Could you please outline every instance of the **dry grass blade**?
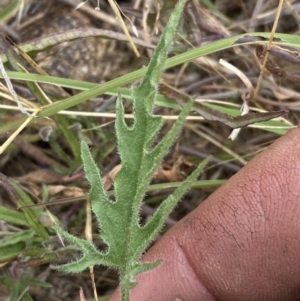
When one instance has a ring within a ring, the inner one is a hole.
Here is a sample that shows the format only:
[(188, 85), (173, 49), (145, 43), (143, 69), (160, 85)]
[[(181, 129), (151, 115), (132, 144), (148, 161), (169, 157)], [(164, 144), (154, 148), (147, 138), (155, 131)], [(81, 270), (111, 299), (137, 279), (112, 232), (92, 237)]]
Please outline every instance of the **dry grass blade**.
[(130, 44), (133, 50), (137, 57), (140, 57), (140, 55), (132, 39), (124, 22), (118, 6), (114, 0), (108, 0), (109, 3), (112, 9), (113, 10), (118, 21), (123, 30), (123, 31), (127, 37)]
[[(61, 225), (73, 235), (91, 241), (97, 250), (105, 252), (107, 247), (97, 234), (99, 230), (89, 208), (88, 195), (89, 184), (85, 180), (80, 160), (75, 159), (73, 149), (62, 129), (62, 124), (72, 135), (71, 142), (86, 141), (98, 168), (102, 171), (101, 178), (104, 182), (108, 197), (114, 203), (116, 199), (114, 182), (121, 167), (115, 138), (116, 98), (120, 92), (123, 98), (125, 124), (130, 127), (134, 122), (134, 116), (130, 85), (138, 85), (153, 54), (153, 50), (177, 1), (134, 0), (111, 2), (119, 14), (119, 21), (107, 1), (89, 0), (77, 10), (73, 9), (81, 0), (0, 0), (1, 31), (13, 51), (11, 59), (21, 69), (12, 68), (1, 48), (2, 72), (0, 87), (0, 171), (11, 181), (18, 184), (32, 202), (17, 204), (16, 198), (7, 196), (10, 192), (2, 194), (0, 209), (0, 255), (7, 252), (5, 246), (8, 241), (18, 240), (16, 251), (9, 253), (0, 270), (0, 296), (8, 300), (14, 296), (18, 299), (35, 300), (64, 301), (96, 299), (96, 287), (100, 300), (107, 300), (120, 279), (114, 270), (106, 270), (101, 266), (92, 267), (90, 262), (80, 275), (68, 275), (51, 271), (49, 264), (70, 262), (81, 255), (49, 228), (54, 224)], [(298, 68), (300, 61), (299, 15), (300, 1), (284, 1), (244, 0), (237, 1), (225, 0), (190, 0), (186, 6), (178, 32), (173, 41), (161, 80), (169, 90), (161, 85), (154, 107), (154, 114), (162, 117), (162, 128), (153, 145), (159, 144), (163, 137), (169, 132), (183, 107), (190, 98), (195, 99), (194, 110), (186, 119), (177, 144), (164, 159), (152, 179), (139, 214), (139, 221), (143, 225), (150, 221), (165, 196), (181, 185), (182, 181), (192, 173), (198, 163), (211, 155), (213, 159), (190, 193), (186, 193), (166, 224), (166, 230), (193, 210), (213, 192), (272, 142), (300, 121)], [(249, 111), (262, 113), (268, 111), (278, 114), (290, 111), (283, 117), (246, 126), (254, 117), (239, 111), (246, 96), (252, 101)], [(25, 210), (37, 212), (37, 221), (45, 228), (50, 238), (41, 240), (29, 226), (24, 214)], [(227, 138), (233, 130), (229, 126), (246, 125), (233, 141)], [(139, 38), (135, 38), (135, 27), (130, 26), (122, 12), (129, 16), (139, 34)], [(33, 95), (26, 83), (38, 82)], [(122, 18), (128, 29), (127, 36), (119, 26)], [(219, 63), (220, 57), (232, 65), (228, 68)], [(7, 82), (7, 77), (16, 94), (16, 98)], [(141, 57), (132, 50), (135, 45)], [(94, 9), (100, 2), (101, 11)], [(24, 250), (29, 241), (32, 247)], [(137, 162), (135, 151), (132, 161)], [(134, 43), (129, 44), (129, 35)]]
[(1, 146), (0, 149), (0, 154), (4, 154), (3, 153), (12, 142), (20, 133), (36, 116), (40, 111), (40, 109), (36, 109), (17, 130), (11, 135), (9, 137)]
[(263, 76), (263, 73), (267, 63), (270, 49), (271, 49), (274, 36), (278, 23), (281, 11), (283, 6), (284, 0), (280, 0), (278, 5), (275, 20), (272, 29), (272, 33), (270, 37), (269, 42), (267, 46), (267, 50), (263, 63), (261, 67), (261, 71), (258, 79), (256, 88), (254, 92), (253, 99), (254, 102), (256, 102), (257, 95), (260, 88)]

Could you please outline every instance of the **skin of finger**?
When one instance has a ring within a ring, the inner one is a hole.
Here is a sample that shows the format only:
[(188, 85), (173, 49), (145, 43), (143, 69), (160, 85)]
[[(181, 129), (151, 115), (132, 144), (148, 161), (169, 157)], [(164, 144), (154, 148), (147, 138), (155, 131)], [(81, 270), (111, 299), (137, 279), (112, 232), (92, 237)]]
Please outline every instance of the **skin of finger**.
[[(190, 265), (185, 255), (182, 250), (177, 244), (176, 238), (172, 230), (167, 233), (163, 238), (150, 249), (143, 258), (143, 261), (155, 261), (159, 259), (164, 259), (160, 266), (146, 273), (141, 274), (137, 278), (138, 286), (130, 291), (130, 301), (172, 301), (176, 300), (203, 301), (216, 301), (203, 285), (199, 281), (193, 269)], [(110, 300), (111, 301), (119, 301), (121, 300), (119, 288), (117, 289)]]
[[(256, 157), (224, 185), (214, 193), (193, 212), (178, 223), (143, 256), (143, 261), (162, 259), (164, 264), (155, 269), (138, 277), (138, 285), (131, 293), (131, 300), (159, 300), (172, 301), (176, 299), (194, 301), (250, 301), (254, 300), (267, 301), (292, 301), (300, 299), (300, 258), (298, 238), (300, 234), (300, 223), (298, 222), (300, 213), (300, 127), (292, 130), (272, 144), (268, 149)], [(121, 300), (117, 290), (111, 301)]]
[(179, 244), (183, 246), (183, 250), (200, 281), (218, 300), (227, 301), (270, 300), (291, 301), (300, 299), (300, 258), (299, 247), (300, 225), (299, 221), (300, 207), (300, 127), (294, 129), (271, 145), (268, 150), (262, 153), (254, 159), (211, 196), (194, 212), (182, 221), (179, 233), (177, 233)]

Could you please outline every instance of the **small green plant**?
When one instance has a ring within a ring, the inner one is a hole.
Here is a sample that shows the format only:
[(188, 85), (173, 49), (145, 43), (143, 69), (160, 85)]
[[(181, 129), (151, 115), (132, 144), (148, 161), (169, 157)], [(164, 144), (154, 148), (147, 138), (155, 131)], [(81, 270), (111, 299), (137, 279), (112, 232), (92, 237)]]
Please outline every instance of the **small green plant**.
[(80, 249), (82, 257), (76, 261), (55, 268), (65, 272), (80, 272), (92, 265), (102, 265), (118, 269), (120, 275), (122, 300), (129, 300), (129, 290), (136, 285), (136, 275), (159, 266), (160, 261), (145, 263), (139, 261), (142, 254), (162, 228), (165, 220), (179, 200), (196, 179), (207, 163), (207, 159), (160, 205), (150, 221), (143, 226), (139, 225), (139, 211), (149, 184), (154, 173), (178, 135), (183, 125), (184, 121), (192, 106), (192, 102), (187, 103), (169, 133), (157, 145), (153, 142), (162, 126), (162, 117), (153, 115), (152, 111), (157, 93), (160, 76), (167, 57), (167, 53), (175, 35), (186, 0), (182, 0), (177, 5), (169, 21), (168, 25), (159, 42), (147, 69), (146, 73), (139, 87), (132, 87), (132, 95), (134, 110), (134, 122), (132, 126), (128, 126), (125, 122), (121, 96), (119, 95), (117, 106), (117, 116), (115, 125), (119, 151), (122, 162), (122, 167), (114, 182), (116, 201), (110, 201), (105, 190), (97, 167), (85, 142), (81, 142), (81, 152), (86, 176), (91, 186), (89, 197), (92, 204), (92, 208), (100, 227), (100, 235), (108, 249), (104, 252), (98, 251), (93, 244), (85, 240), (74, 237), (57, 226), (56, 230), (65, 238)]

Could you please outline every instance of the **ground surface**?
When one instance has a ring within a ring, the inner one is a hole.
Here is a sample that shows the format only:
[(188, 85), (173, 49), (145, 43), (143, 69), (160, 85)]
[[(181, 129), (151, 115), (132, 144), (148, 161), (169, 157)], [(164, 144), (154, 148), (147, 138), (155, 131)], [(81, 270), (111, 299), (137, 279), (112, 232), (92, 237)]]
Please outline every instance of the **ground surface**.
[[(14, 141), (0, 157), (0, 170), (2, 174), (15, 180), (24, 188), (36, 203), (42, 200), (58, 203), (48, 207), (70, 232), (77, 236), (83, 236), (85, 224), (85, 207), (84, 198), (89, 189), (79, 164), (72, 167), (72, 153), (60, 130), (60, 125), (53, 119), (42, 118), (28, 126)], [(153, 184), (182, 181), (204, 157), (212, 155), (211, 167), (202, 175), (200, 180), (226, 180), (235, 173), (253, 157), (277, 138), (278, 134), (270, 131), (249, 127), (242, 130), (234, 142), (227, 139), (232, 129), (220, 124), (199, 120), (188, 121), (175, 146), (155, 175)], [(136, 58), (127, 42), (91, 37), (61, 44), (34, 57), (37, 63), (50, 75), (98, 83), (102, 83), (138, 69), (149, 61), (152, 50), (140, 47), (141, 58)], [(191, 1), (184, 15), (182, 27), (187, 39), (178, 38), (169, 56), (231, 36), (254, 31), (263, 32), (271, 31), (278, 1), (240, 1), (215, 0), (213, 6), (214, 12), (199, 1)], [(228, 102), (241, 105), (241, 91), (246, 88), (241, 80), (218, 64), (219, 58), (223, 58), (244, 72), (255, 88), (260, 70), (260, 64), (251, 45), (231, 50), (222, 51), (167, 71), (163, 75), (163, 82), (196, 98)], [(66, 1), (40, 1), (30, 0), (25, 6), (20, 16), (14, 15), (5, 20), (1, 27), (3, 33), (19, 44), (50, 33), (76, 28), (99, 28), (122, 32), (107, 2), (101, 1), (101, 15), (92, 9), (96, 6), (96, 1), (76, 12)], [(51, 283), (53, 288), (30, 287), (30, 293), (34, 300), (80, 300), (78, 291), (81, 286), (87, 298), (92, 297), (89, 271), (78, 275), (66, 275), (53, 271), (47, 263), (15, 268), (21, 257), (4, 263), (0, 274), (8, 273), (17, 279), (26, 277)], [(119, 162), (111, 117), (81, 117), (74, 114), (65, 118), (75, 134), (91, 141), (94, 157), (104, 175), (108, 175)], [(289, 109), (289, 113), (285, 117), (292, 125), (298, 123), (299, 99), (299, 85), (284, 78), (272, 77), (266, 71), (256, 102), (250, 105), (268, 110)], [(147, 29), (143, 28), (142, 16), (146, 13), (143, 1), (120, 2), (121, 7), (141, 32), (140, 38), (145, 42), (156, 45), (158, 37), (151, 34), (157, 29), (159, 35), (165, 25), (174, 1), (161, 2), (162, 9), (158, 22), (154, 22), (158, 8), (154, 3), (150, 10)], [(194, 209), (216, 188), (212, 185), (202, 189), (193, 189), (183, 200), (166, 223), (166, 229)], [(290, 1), (289, 6), (285, 6), (276, 31), (284, 33), (299, 35), (300, 17), (300, 5), (295, 1)], [(115, 98), (108, 95), (102, 95), (70, 109), (82, 112), (115, 112)], [(118, 284), (118, 275), (113, 271), (98, 267), (94, 271), (99, 296), (108, 296)], [(141, 214), (143, 222), (147, 219), (170, 190), (164, 189), (149, 192)], [(1, 126), (21, 118), (21, 113), (0, 107)], [(78, 93), (75, 89), (51, 89), (46, 85), (45, 89), (54, 100)], [(15, 89), (18, 94), (33, 103), (37, 103), (24, 83), (15, 80)], [(1, 236), (23, 231), (27, 228), (19, 227), (0, 221)], [(4, 187), (1, 191), (1, 205), (15, 210), (16, 204)], [(278, 64), (287, 71), (297, 75), (298, 65), (277, 59)], [(49, 251), (58, 249), (61, 241), (53, 234), (52, 239), (43, 246)], [(4, 283), (0, 285), (0, 300), (6, 300), (11, 293)], [(178, 112), (157, 106), (155, 113), (165, 115), (174, 115)], [(0, 94), (1, 105), (13, 104), (6, 95)], [(43, 136), (50, 130), (55, 132), (50, 144)], [(65, 161), (57, 150), (58, 144), (70, 159)], [(100, 249), (103, 245), (97, 236), (95, 223), (94, 241)], [(65, 262), (70, 259), (70, 254), (63, 254), (57, 261)], [(170, 127), (173, 121), (165, 121), (162, 136)], [(11, 1), (1, 1), (0, 12)], [(2, 143), (9, 137), (9, 133), (0, 137)], [(131, 112), (130, 103), (126, 104), (126, 111)], [(72, 202), (58, 202), (63, 199)]]

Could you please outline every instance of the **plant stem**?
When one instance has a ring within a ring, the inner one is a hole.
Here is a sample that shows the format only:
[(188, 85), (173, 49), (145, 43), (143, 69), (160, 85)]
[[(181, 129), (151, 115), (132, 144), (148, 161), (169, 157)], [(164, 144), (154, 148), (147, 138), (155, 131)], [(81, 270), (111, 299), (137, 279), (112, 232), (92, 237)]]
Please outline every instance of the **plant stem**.
[(124, 288), (124, 284), (123, 286), (121, 282), (121, 300), (123, 301), (127, 301), (131, 300), (129, 298), (129, 289), (125, 287)]

